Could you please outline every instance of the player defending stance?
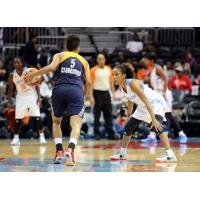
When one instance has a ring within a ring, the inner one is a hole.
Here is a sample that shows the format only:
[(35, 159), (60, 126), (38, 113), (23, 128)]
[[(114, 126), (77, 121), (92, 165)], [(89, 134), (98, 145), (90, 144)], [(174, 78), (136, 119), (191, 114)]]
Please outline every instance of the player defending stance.
[(10, 143), (13, 145), (20, 145), (19, 137), (19, 133), (21, 128), (22, 123), (22, 119), (26, 116), (28, 116), (32, 117), (40, 135), (39, 139), (41, 144), (45, 144), (46, 142), (44, 135), (44, 129), (41, 124), (40, 117), (40, 105), (39, 107), (40, 100), (40, 96), (39, 87), (35, 87), (29, 86), (24, 82), (23, 76), (23, 72), (27, 70), (21, 58), (17, 57), (14, 60), (14, 62), (15, 70), (10, 74), (9, 79), (9, 86), (8, 103), (11, 107), (12, 103), (11, 99), (13, 95), (14, 85), (16, 86), (17, 92), (16, 98), (15, 115), (15, 121), (16, 119), (14, 130), (14, 137), (12, 142)]
[[(87, 96), (89, 94), (91, 81), (90, 80), (90, 70), (89, 66), (87, 62), (83, 57), (78, 54), (80, 41), (79, 37), (74, 35), (70, 35), (67, 39), (67, 43), (66, 45), (67, 51), (59, 53), (54, 55), (53, 60), (51, 64), (41, 69), (37, 72), (33, 74), (26, 76), (26, 78), (29, 82), (34, 76), (50, 73), (48, 72), (56, 71), (57, 77), (56, 75), (57, 81), (56, 79), (55, 86), (52, 92), (52, 104), (53, 112), (52, 116), (53, 120), (53, 133), (56, 146), (56, 153), (54, 161), (55, 164), (62, 164), (65, 160), (67, 165), (75, 165), (74, 150), (77, 143), (77, 139), (79, 138), (81, 126), (82, 126), (84, 111), (84, 104), (83, 83), (82, 79), (84, 75), (86, 82), (85, 92)], [(61, 122), (63, 113), (66, 110), (70, 119), (71, 130), (69, 144), (64, 154), (62, 142)]]
[[(127, 148), (130, 141), (133, 133), (137, 128), (142, 121), (144, 121), (151, 124), (151, 128), (154, 128), (157, 134), (160, 138), (166, 150), (166, 154), (162, 157), (156, 159), (157, 162), (177, 162), (176, 157), (174, 153), (171, 149), (168, 137), (163, 131), (162, 124), (165, 118), (166, 103), (162, 95), (161, 95), (144, 84), (140, 81), (136, 79), (132, 79), (133, 75), (133, 70), (130, 66), (124, 65), (118, 65), (113, 70), (113, 76), (114, 82), (120, 86), (122, 91), (128, 99), (128, 115), (130, 116), (125, 126), (121, 149), (120, 154), (111, 156), (111, 160), (127, 160)], [(137, 104), (137, 108), (133, 114), (131, 115), (133, 107), (133, 103)]]

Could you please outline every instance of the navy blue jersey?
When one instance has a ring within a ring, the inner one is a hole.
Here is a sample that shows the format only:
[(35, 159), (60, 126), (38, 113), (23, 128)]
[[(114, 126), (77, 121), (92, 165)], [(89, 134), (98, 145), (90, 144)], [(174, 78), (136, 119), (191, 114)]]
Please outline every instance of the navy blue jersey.
[(83, 79), (84, 70), (87, 64), (86, 60), (81, 56), (77, 53), (73, 52), (66, 52), (66, 53), (62, 61), (58, 67), (55, 75), (56, 79), (55, 87), (56, 86), (66, 84), (71, 84), (79, 86), (82, 88), (83, 88), (83, 82), (82, 77)]

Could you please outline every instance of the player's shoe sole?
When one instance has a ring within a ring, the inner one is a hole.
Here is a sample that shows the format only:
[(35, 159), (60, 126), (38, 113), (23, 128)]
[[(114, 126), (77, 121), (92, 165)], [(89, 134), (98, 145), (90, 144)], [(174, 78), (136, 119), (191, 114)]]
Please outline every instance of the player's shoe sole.
[(158, 163), (177, 163), (177, 159), (176, 158), (173, 158), (171, 159), (166, 160), (156, 159), (157, 164)]

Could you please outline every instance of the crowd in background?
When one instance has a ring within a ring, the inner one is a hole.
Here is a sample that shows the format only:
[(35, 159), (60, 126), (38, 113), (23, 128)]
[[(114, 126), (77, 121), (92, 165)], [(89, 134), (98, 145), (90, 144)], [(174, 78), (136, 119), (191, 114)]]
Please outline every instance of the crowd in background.
[[(105, 47), (101, 53), (105, 59), (105, 65), (109, 66), (111, 69), (115, 66), (124, 63), (131, 65), (134, 69), (136, 78), (141, 80), (145, 83), (149, 83), (149, 78), (152, 68), (145, 65), (144, 58), (146, 54), (151, 53), (157, 54), (157, 63), (161, 65), (165, 71), (168, 79), (168, 87), (172, 90), (174, 102), (182, 102), (186, 95), (193, 95), (199, 96), (200, 75), (196, 69), (200, 62), (199, 58), (195, 58), (191, 50), (183, 51), (179, 48), (174, 47), (172, 52), (169, 56), (169, 48), (160, 48), (151, 44), (145, 45), (137, 33), (135, 33), (132, 40), (127, 42), (126, 47), (122, 48), (116, 48), (111, 54)], [(125, 99), (117, 86), (115, 86), (111, 96), (111, 105), (108, 101), (101, 110), (96, 109), (100, 108), (100, 104), (96, 105), (96, 108), (90, 105), (90, 104), (87, 100), (86, 103), (85, 123), (83, 125), (81, 137), (94, 137), (97, 139), (104, 138), (108, 133), (108, 138), (113, 139), (119, 139), (123, 131), (123, 126), (126, 120), (126, 104), (127, 100)], [(1, 138), (5, 138), (12, 137), (12, 132), (7, 131), (9, 117), (5, 121), (5, 114), (4, 112), (7, 106), (8, 80), (8, 75), (14, 70), (13, 61), (13, 57), (9, 62), (5, 62), (4, 57), (0, 55), (0, 99), (1, 103), (0, 108), (0, 120)], [(51, 109), (50, 102), (51, 92), (54, 83), (53, 74), (48, 74), (44, 79), (40, 87), (40, 90), (42, 98), (41, 117), (43, 123), (46, 128), (46, 137), (52, 137), (51, 130)], [(24, 61), (24, 65), (28, 67), (43, 67), (46, 63), (41, 58), (42, 49), (37, 46), (37, 35), (31, 34), (29, 42), (22, 48), (20, 54)], [(22, 132), (22, 137), (36, 137), (34, 134), (34, 126), (30, 124), (23, 127)], [(68, 119), (63, 117), (62, 128), (66, 137), (69, 133), (69, 126)], [(91, 57), (88, 61), (92, 70), (98, 63), (98, 54)], [(102, 93), (95, 91), (96, 98), (102, 98)], [(111, 123), (109, 115), (110, 113), (114, 123)], [(146, 132), (146, 128), (143, 128), (142, 132)], [(103, 125), (105, 120), (106, 130)], [(110, 106), (112, 106), (112, 110), (109, 111)], [(103, 116), (101, 116), (101, 111), (103, 111)], [(94, 130), (93, 129), (93, 125), (95, 125)]]

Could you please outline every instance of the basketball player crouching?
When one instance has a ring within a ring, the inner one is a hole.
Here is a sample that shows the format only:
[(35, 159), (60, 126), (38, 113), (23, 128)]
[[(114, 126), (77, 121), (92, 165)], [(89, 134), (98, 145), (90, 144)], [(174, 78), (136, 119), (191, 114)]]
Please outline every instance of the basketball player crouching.
[(15, 85), (17, 91), (15, 107), (15, 118), (14, 137), (12, 142), (10, 143), (13, 145), (20, 145), (19, 137), (19, 133), (22, 125), (22, 120), (25, 116), (29, 116), (33, 118), (35, 124), (39, 132), (39, 139), (41, 144), (45, 144), (46, 142), (44, 135), (44, 129), (41, 123), (40, 118), (40, 105), (39, 107), (40, 99), (40, 98), (39, 86), (33, 87), (26, 84), (23, 78), (23, 74), (27, 69), (24, 65), (23, 61), (20, 57), (16, 57), (15, 59), (14, 57), (14, 62), (15, 70), (9, 76), (9, 85), (8, 102), (8, 106), (11, 107), (12, 105), (12, 99), (11, 101), (14, 91), (14, 87)]
[[(167, 134), (164, 132), (162, 124), (165, 118), (166, 104), (165, 100), (162, 95), (158, 93), (142, 83), (142, 82), (136, 79), (133, 79), (133, 69), (129, 65), (123, 65), (116, 66), (113, 70), (113, 76), (114, 82), (120, 86), (121, 90), (125, 95), (128, 99), (128, 112), (129, 118), (125, 126), (124, 131), (120, 153), (111, 157), (111, 160), (127, 160), (127, 148), (132, 136), (132, 135), (142, 121), (144, 121), (152, 125), (150, 127), (155, 129), (156, 133), (160, 138), (162, 143), (166, 150), (165, 154), (163, 156), (156, 159), (157, 162), (177, 162), (176, 157), (170, 146), (169, 140)], [(137, 108), (133, 114), (132, 113), (134, 102), (137, 106)]]

